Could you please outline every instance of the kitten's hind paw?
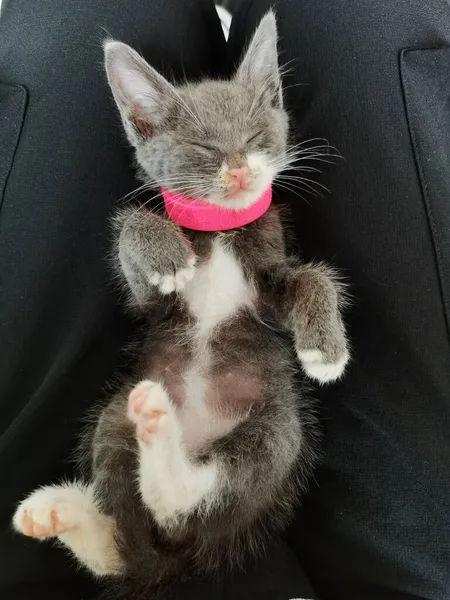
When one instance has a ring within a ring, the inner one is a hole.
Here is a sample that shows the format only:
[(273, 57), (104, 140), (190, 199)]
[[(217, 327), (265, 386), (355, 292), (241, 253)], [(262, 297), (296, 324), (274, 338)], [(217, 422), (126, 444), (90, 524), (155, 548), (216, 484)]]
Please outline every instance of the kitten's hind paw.
[(130, 393), (128, 399), (128, 417), (136, 426), (136, 433), (138, 438), (145, 444), (150, 444), (153, 436), (165, 426), (172, 415), (173, 409), (167, 394), (163, 387), (158, 383), (146, 380), (137, 385)]
[(304, 370), (308, 376), (324, 384), (340, 379), (343, 375), (347, 364), (349, 360), (349, 354), (347, 350), (334, 362), (327, 362), (323, 353), (319, 350), (299, 350), (298, 355)]
[(28, 537), (43, 539), (57, 536), (77, 525), (81, 502), (76, 498), (78, 490), (72, 490), (59, 487), (45, 487), (35, 491), (19, 505), (13, 518), (13, 523), (15, 530)]

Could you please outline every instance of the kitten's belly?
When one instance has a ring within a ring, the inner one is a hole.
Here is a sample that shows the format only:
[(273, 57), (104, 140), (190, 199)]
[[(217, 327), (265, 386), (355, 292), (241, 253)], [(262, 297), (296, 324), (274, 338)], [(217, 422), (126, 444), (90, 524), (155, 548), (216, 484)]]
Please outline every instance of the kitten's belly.
[(226, 373), (201, 373), (195, 365), (183, 375), (185, 383), (184, 389), (185, 395), (179, 413), (182, 424), (184, 440), (189, 450), (194, 451), (204, 446), (207, 442), (220, 438), (228, 433), (241, 421), (246, 418), (252, 405), (259, 397), (261, 388), (260, 381), (255, 377), (251, 377), (239, 371), (230, 371)]
[[(163, 361), (155, 360), (148, 373), (149, 379), (158, 381), (163, 384), (176, 408), (182, 425), (184, 442), (189, 450), (193, 452), (200, 450), (208, 442), (228, 434), (240, 421), (246, 418), (253, 404), (258, 401), (262, 391), (262, 385), (257, 366), (248, 365), (245, 369), (240, 365), (232, 364), (216, 367), (212, 364), (205, 364), (204, 350), (198, 353), (194, 349), (172, 347), (173, 352), (168, 351), (162, 352)], [(214, 357), (210, 355), (212, 363)], [(169, 355), (172, 355), (168, 363)]]
[[(240, 421), (245, 418), (252, 404), (261, 394), (261, 385), (256, 368), (248, 367), (248, 359), (242, 364), (237, 363), (231, 351), (229, 361), (223, 348), (233, 349), (240, 344), (238, 327), (224, 334), (222, 344), (217, 341), (223, 326), (236, 317), (243, 308), (250, 308), (254, 305), (256, 294), (254, 287), (247, 282), (240, 264), (229, 250), (223, 247), (218, 237), (213, 245), (209, 259), (199, 266), (193, 279), (186, 287), (183, 294), (189, 314), (194, 318), (193, 324), (182, 337), (189, 340), (189, 344), (171, 348), (167, 346), (160, 355), (161, 361), (150, 374), (150, 378), (162, 381), (178, 409), (186, 445), (193, 450), (201, 448), (208, 440), (216, 439), (226, 434)], [(214, 335), (214, 350), (211, 340)]]

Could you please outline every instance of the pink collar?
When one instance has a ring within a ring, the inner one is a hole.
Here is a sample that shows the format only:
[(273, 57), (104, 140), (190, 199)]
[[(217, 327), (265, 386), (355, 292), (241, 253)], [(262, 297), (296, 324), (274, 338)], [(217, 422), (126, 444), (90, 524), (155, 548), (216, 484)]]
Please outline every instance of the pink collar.
[(162, 188), (162, 194), (165, 204), (166, 211), (172, 220), (183, 227), (193, 230), (211, 232), (220, 231), (224, 231), (241, 227), (255, 221), (268, 211), (272, 198), (272, 190), (271, 185), (252, 205), (244, 209), (226, 209), (200, 200), (196, 200), (170, 192), (167, 188)]

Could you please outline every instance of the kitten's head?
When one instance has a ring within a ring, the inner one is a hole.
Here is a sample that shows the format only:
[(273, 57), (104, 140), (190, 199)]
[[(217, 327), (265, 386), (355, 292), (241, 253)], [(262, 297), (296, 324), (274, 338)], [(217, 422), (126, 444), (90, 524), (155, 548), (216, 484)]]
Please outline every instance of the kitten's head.
[(265, 191), (281, 168), (286, 149), (288, 122), (282, 103), (281, 81), (277, 57), (277, 34), (274, 14), (269, 12), (261, 22), (232, 81), (204, 81), (175, 87), (149, 65), (130, 46), (117, 42), (106, 42), (105, 57), (108, 79), (121, 115), (128, 138), (136, 150), (136, 157), (146, 179), (170, 190), (211, 203), (234, 208), (248, 207)]

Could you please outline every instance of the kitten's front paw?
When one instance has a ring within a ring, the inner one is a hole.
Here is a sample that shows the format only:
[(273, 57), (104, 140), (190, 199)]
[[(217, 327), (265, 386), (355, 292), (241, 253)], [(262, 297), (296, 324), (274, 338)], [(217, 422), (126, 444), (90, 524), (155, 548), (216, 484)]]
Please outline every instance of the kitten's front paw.
[(65, 532), (70, 528), (75, 526), (77, 522), (77, 506), (68, 498), (64, 498), (59, 488), (48, 487), (36, 490), (20, 504), (13, 518), (13, 525), (16, 530), (26, 536), (42, 539), (57, 536)]
[(138, 438), (145, 444), (149, 445), (157, 432), (162, 432), (168, 427), (173, 415), (173, 408), (166, 392), (162, 386), (158, 383), (147, 380), (137, 385), (130, 393), (128, 399), (128, 417), (136, 426), (136, 433)]
[(337, 380), (342, 377), (349, 360), (349, 354), (348, 350), (343, 351), (336, 360), (332, 361), (326, 359), (326, 355), (321, 351), (316, 349), (314, 350), (298, 350), (297, 354), (302, 364), (304, 370), (308, 376), (324, 384)]
[(161, 293), (165, 295), (177, 291), (182, 291), (188, 282), (191, 281), (194, 276), (195, 272), (196, 257), (192, 256), (188, 261), (188, 266), (179, 270), (174, 275), (163, 274), (153, 271), (149, 276), (149, 280), (151, 284), (158, 287)]
[(189, 241), (183, 234), (178, 225), (169, 220), (149, 211), (130, 208), (120, 213), (117, 217), (117, 225), (119, 233), (118, 242), (118, 256), (123, 273), (130, 286), (132, 292), (139, 304), (144, 306), (148, 298), (149, 288), (158, 288), (162, 294), (166, 295), (176, 291), (181, 291), (193, 277), (195, 272), (196, 257)]

